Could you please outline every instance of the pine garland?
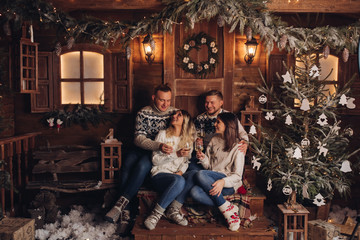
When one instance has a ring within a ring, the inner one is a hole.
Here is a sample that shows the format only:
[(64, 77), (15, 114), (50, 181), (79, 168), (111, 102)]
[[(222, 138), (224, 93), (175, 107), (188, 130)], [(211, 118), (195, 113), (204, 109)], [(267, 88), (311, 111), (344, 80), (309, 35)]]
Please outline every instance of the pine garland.
[[(326, 46), (339, 51), (347, 49), (352, 53), (356, 52), (360, 29), (360, 20), (350, 26), (336, 27), (325, 26), (311, 29), (307, 28), (296, 28), (288, 25), (273, 15), (266, 8), (266, 1), (258, 0), (193, 0), (189, 1), (163, 0), (164, 8), (159, 12), (137, 22), (130, 23), (125, 21), (117, 21), (113, 22), (92, 18), (78, 20), (59, 10), (46, 1), (40, 0), (6, 0), (6, 3), (0, 6), (0, 12), (4, 15), (3, 24), (9, 21), (36, 20), (46, 23), (53, 23), (61, 25), (68, 35), (67, 39), (88, 36), (97, 44), (102, 44), (106, 47), (120, 39), (126, 47), (134, 38), (151, 33), (172, 33), (173, 24), (184, 24), (191, 29), (197, 22), (210, 19), (219, 16), (230, 28), (230, 32), (237, 30), (243, 35), (245, 27), (250, 27), (254, 35), (258, 33), (269, 53), (273, 48), (275, 43), (280, 49), (284, 48), (289, 52), (293, 51), (297, 54), (302, 54), (314, 50), (320, 50)], [(284, 35), (287, 39), (287, 42), (281, 41)]]

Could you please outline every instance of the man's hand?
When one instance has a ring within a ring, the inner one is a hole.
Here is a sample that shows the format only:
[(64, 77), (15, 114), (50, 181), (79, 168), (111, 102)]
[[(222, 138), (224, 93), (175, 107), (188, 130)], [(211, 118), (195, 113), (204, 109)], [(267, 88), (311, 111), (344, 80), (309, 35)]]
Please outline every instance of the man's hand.
[(220, 196), (221, 193), (225, 183), (226, 182), (222, 179), (220, 179), (216, 181), (212, 184), (213, 187), (209, 192), (210, 195), (215, 196), (215, 195)]
[(245, 140), (241, 140), (239, 143), (239, 151), (240, 151), (245, 155), (247, 150), (248, 144)]
[(166, 154), (171, 154), (173, 150), (172, 146), (167, 145), (163, 143), (160, 144), (160, 149), (158, 149), (162, 152)]
[(190, 151), (190, 149), (188, 148), (183, 148), (181, 149), (176, 152), (178, 157), (189, 157)]

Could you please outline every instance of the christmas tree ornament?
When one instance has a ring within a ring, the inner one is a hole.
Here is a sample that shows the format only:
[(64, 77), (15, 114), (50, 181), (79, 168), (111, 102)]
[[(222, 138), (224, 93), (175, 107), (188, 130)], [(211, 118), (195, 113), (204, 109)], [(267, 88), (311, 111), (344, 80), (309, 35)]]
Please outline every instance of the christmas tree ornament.
[(33, 27), (32, 23), (29, 27), (30, 40), (33, 44), (34, 40)]
[(323, 53), (324, 59), (327, 59), (330, 53), (330, 48), (327, 44), (324, 48)]
[(355, 102), (354, 104), (355, 98), (350, 98), (352, 97), (348, 98), (346, 107), (350, 109), (355, 109), (356, 107)]
[(302, 193), (303, 197), (307, 199), (309, 199), (308, 186), (308, 185), (306, 182), (304, 185), (303, 183)]
[(267, 191), (271, 191), (272, 187), (272, 181), (269, 177), (267, 184)]
[(319, 144), (317, 148), (319, 149), (319, 156), (322, 155), (325, 157), (326, 157), (328, 150), (328, 149), (324, 147), (328, 144), (322, 144), (319, 140)]
[(262, 94), (259, 98), (259, 103), (264, 104), (267, 102), (267, 98), (266, 95)]
[(287, 115), (286, 117), (285, 124), (288, 125), (292, 125), (293, 121), (292, 123), (292, 119), (290, 115)]
[(350, 137), (353, 136), (354, 132), (352, 128), (349, 127), (345, 129), (344, 132), (345, 135)]
[(315, 200), (314, 198), (313, 203), (314, 204), (320, 207), (321, 206), (325, 205), (326, 204), (323, 196), (319, 193), (315, 196)]
[(314, 64), (310, 70), (310, 72), (309, 76), (315, 78), (315, 77), (319, 77), (320, 75), (319, 68), (315, 65)]
[(310, 110), (310, 107), (309, 100), (306, 98), (302, 100), (302, 103), (300, 109), (304, 111), (306, 111)]
[(306, 148), (310, 146), (310, 140), (307, 138), (303, 138), (305, 139), (302, 139), (301, 143), (301, 147), (304, 148)]
[(54, 125), (54, 118), (51, 118), (47, 119), (48, 124), (49, 122), (49, 126), (51, 129)]
[(300, 148), (298, 147), (297, 147), (294, 152), (293, 157), (293, 158), (297, 159), (301, 159), (302, 157), (302, 153)]
[(254, 135), (257, 134), (256, 129), (256, 128), (253, 124), (250, 128), (249, 133), (250, 134)]
[(346, 48), (345, 47), (342, 53), (342, 58), (345, 63), (348, 61), (349, 55), (349, 50)]
[(60, 42), (57, 42), (55, 46), (55, 52), (57, 56), (60, 56), (61, 54), (61, 46)]
[(247, 41), (251, 41), (253, 37), (252, 32), (252, 28), (248, 26), (245, 31), (245, 33)]
[(253, 169), (256, 169), (258, 172), (259, 168), (260, 170), (261, 164), (258, 160), (260, 160), (260, 158), (256, 158), (255, 156), (252, 156), (252, 158), (251, 162), (253, 166)]
[(284, 84), (288, 82), (288, 83), (292, 83), (291, 75), (290, 74), (288, 70), (283, 76), (282, 74), (282, 77), (284, 81), (283, 82)]
[(280, 46), (280, 50), (284, 49), (286, 47), (287, 39), (288, 41), (288, 36), (286, 35), (282, 35), (280, 39), (279, 46)]
[(319, 117), (317, 121), (317, 124), (321, 125), (319, 126), (324, 126), (328, 124), (327, 116), (323, 113), (319, 116)]
[(347, 172), (351, 172), (352, 170), (350, 166), (350, 162), (347, 160), (346, 160), (342, 162), (342, 165), (340, 171), (347, 173)]
[(224, 19), (220, 14), (217, 19), (217, 23), (219, 27), (224, 27), (225, 23), (225, 20)]
[(293, 192), (292, 188), (288, 185), (287, 185), (285, 186), (284, 186), (282, 190), (283, 194), (288, 196), (289, 195)]
[(273, 114), (273, 112), (267, 112), (265, 118), (266, 120), (270, 120), (269, 121), (274, 119), (275, 117)]
[(58, 133), (61, 126), (63, 123), (64, 122), (60, 119), (57, 119), (56, 124), (57, 122), (57, 129)]
[(70, 37), (67, 42), (67, 48), (70, 49), (72, 48), (75, 42), (75, 41), (74, 37)]
[(191, 17), (189, 21), (189, 27), (192, 29), (194, 29), (195, 22), (195, 18), (193, 17)]
[(333, 132), (337, 135), (339, 135), (339, 130), (342, 128), (336, 125), (334, 125), (332, 129)]
[(341, 106), (347, 105), (347, 98), (345, 94), (342, 94), (340, 98), (339, 104), (343, 105)]
[(130, 59), (131, 55), (131, 50), (130, 46), (127, 46), (126, 49), (126, 54), (128, 61)]

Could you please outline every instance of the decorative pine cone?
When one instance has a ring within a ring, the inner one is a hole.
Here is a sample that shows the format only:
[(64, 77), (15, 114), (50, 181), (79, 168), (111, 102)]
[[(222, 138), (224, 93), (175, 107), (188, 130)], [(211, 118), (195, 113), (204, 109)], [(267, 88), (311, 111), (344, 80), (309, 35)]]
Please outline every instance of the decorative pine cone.
[(288, 38), (287, 35), (282, 35), (280, 39), (279, 46), (280, 46), (280, 50), (284, 49), (287, 43)]
[(252, 29), (249, 27), (247, 27), (245, 31), (245, 36), (246, 34), (247, 41), (251, 41), (253, 36), (252, 35)]
[(330, 49), (328, 45), (327, 44), (324, 48), (323, 52), (324, 58), (325, 59), (327, 59), (330, 53)]
[(128, 45), (126, 48), (126, 54), (128, 61), (130, 59), (131, 55), (131, 49)]
[(222, 16), (218, 16), (217, 23), (219, 27), (223, 27), (225, 25), (225, 21), (223, 17)]
[(67, 42), (67, 48), (70, 49), (72, 48), (75, 42), (75, 39), (72, 37), (70, 37)]
[(57, 42), (55, 48), (55, 52), (57, 56), (60, 56), (61, 54), (61, 46), (60, 42)]
[(342, 54), (342, 58), (344, 62), (347, 62), (349, 57), (349, 50), (346, 48), (345, 47)]

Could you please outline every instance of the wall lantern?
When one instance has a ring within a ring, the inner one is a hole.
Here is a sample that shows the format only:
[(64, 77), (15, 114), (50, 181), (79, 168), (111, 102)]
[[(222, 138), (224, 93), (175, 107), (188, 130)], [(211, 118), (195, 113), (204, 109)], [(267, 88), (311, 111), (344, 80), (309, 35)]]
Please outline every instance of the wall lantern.
[(245, 54), (244, 59), (247, 64), (251, 64), (253, 61), (256, 54), (256, 52), (258, 44), (255, 38), (252, 38), (251, 41), (247, 41), (245, 44), (246, 48), (246, 56)]
[(145, 58), (148, 63), (152, 63), (154, 61), (155, 55), (154, 56), (155, 48), (155, 42), (152, 37), (152, 35), (148, 34), (144, 39), (142, 43), (143, 45), (145, 56)]

